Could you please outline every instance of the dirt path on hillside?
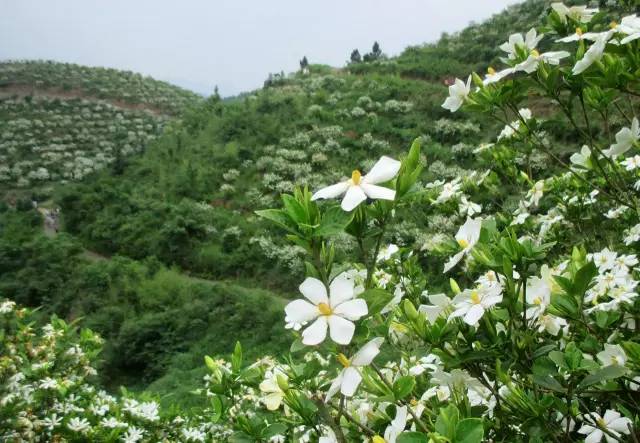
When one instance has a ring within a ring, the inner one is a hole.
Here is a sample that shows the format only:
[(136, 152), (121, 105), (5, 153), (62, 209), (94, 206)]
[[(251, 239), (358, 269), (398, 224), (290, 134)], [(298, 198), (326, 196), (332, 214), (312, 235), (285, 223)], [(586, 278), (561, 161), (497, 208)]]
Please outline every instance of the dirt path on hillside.
[(168, 117), (172, 117), (159, 108), (139, 103), (130, 103), (122, 100), (101, 98), (95, 96), (78, 89), (65, 90), (57, 88), (38, 89), (31, 85), (17, 84), (0, 87), (0, 100), (4, 99), (8, 99), (16, 97), (22, 99), (29, 96), (36, 97), (42, 97), (65, 100), (76, 99), (87, 99), (105, 102), (121, 109), (133, 111), (147, 111), (157, 116)]
[[(50, 238), (54, 237), (60, 233), (59, 224), (59, 220), (55, 211), (45, 208), (39, 207), (38, 210), (43, 217), (43, 223), (42, 228), (45, 235)], [(182, 273), (179, 275), (186, 280), (193, 283), (202, 283), (210, 286), (214, 286), (225, 283), (235, 284), (246, 289), (252, 289), (243, 286), (233, 281), (215, 280), (211, 280)], [(83, 248), (81, 256), (92, 262), (111, 260), (111, 257)], [(258, 288), (265, 292), (269, 292), (268, 297), (279, 303), (286, 303), (291, 300), (266, 289)]]

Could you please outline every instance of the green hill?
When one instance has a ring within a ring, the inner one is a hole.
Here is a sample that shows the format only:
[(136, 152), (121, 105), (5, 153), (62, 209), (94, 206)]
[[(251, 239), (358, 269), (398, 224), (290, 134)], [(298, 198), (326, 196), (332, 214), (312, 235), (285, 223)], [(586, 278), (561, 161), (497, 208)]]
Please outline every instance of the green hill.
[[(80, 91), (82, 97), (67, 99), (34, 97), (5, 100), (0, 108), (10, 119), (0, 119), (0, 130), (5, 124), (0, 152), (15, 165), (3, 174), (27, 187), (34, 183), (40, 167), (48, 169), (50, 180), (71, 180), (76, 168), (32, 148), (45, 144), (44, 152), (74, 150), (74, 160), (83, 157), (112, 165), (117, 155), (132, 153), (118, 168), (104, 168), (84, 181), (54, 188), (54, 201), (61, 209), (65, 234), (49, 240), (32, 231), (16, 237), (9, 228), (13, 210), (5, 212), (0, 255), (13, 270), (0, 276), (1, 293), (29, 306), (44, 306), (43, 312), (78, 318), (108, 339), (103, 373), (114, 385), (121, 382), (140, 388), (155, 380), (152, 388), (162, 390), (194, 381), (187, 374), (200, 366), (203, 349), (214, 355), (231, 351), (230, 337), (238, 336), (246, 345), (276, 352), (287, 349), (283, 341), (271, 337), (274, 328), (281, 328), (281, 303), (273, 303), (273, 294), (292, 294), (305, 272), (300, 248), (283, 243), (281, 231), (258, 219), (253, 211), (281, 205), (278, 197), (300, 184), (314, 190), (351, 174), (352, 169), (368, 170), (382, 154), (398, 158), (416, 137), (421, 138), (427, 168), (420, 177), (423, 199), (384, 239), (415, 251), (429, 251), (429, 259), (421, 258), (425, 269), (440, 269), (449, 252), (442, 247), (468, 215), (451, 202), (436, 203), (442, 182), (459, 179), (458, 187), (487, 213), (517, 210), (522, 184), (512, 174), (525, 164), (530, 177), (546, 177), (553, 173), (544, 155), (529, 148), (516, 152), (481, 150), (483, 142), (493, 140), (503, 127), (486, 117), (453, 115), (441, 106), (448, 92), (442, 81), (496, 64), (498, 44), (514, 33), (536, 25), (548, 8), (548, 1), (529, 0), (483, 22), (433, 43), (409, 48), (399, 56), (352, 64), (343, 69), (311, 64), (309, 72), (270, 77), (263, 88), (229, 102), (213, 96), (203, 101), (178, 89), (128, 73), (40, 62), (0, 65), (3, 83), (28, 84), (36, 90)], [(562, 117), (549, 114), (542, 126), (555, 154), (568, 160), (565, 142), (577, 136)], [(86, 264), (79, 257), (82, 248), (117, 259)], [(158, 112), (182, 112), (181, 118), (161, 130)], [(358, 245), (346, 236), (337, 245), (338, 258), (357, 249)], [(226, 283), (202, 286), (190, 280), (182, 287), (179, 283), (184, 275)], [(449, 281), (440, 275), (430, 282), (434, 289), (447, 287)], [(40, 254), (51, 246), (60, 251), (44, 260)], [(41, 222), (23, 205), (32, 226)], [(127, 355), (138, 355), (141, 361), (126, 361)], [(178, 96), (177, 105), (162, 108)]]
[(196, 105), (202, 100), (199, 96), (177, 87), (129, 72), (50, 62), (2, 62), (0, 66), (0, 188), (6, 191), (12, 189), (25, 190), (48, 187), (51, 183), (77, 181), (110, 165), (117, 170), (121, 169), (126, 157), (142, 151), (147, 144), (161, 133), (166, 123), (190, 106)]

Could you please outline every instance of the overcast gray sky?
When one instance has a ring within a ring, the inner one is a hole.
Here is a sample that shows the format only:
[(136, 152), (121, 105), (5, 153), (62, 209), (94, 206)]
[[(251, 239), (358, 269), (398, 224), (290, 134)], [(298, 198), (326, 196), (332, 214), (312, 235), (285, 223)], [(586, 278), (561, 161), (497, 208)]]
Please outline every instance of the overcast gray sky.
[(393, 56), (407, 46), (436, 40), (443, 31), (452, 32), (461, 29), (472, 21), (478, 22), (519, 0), (172, 0), (0, 0), (0, 59), (50, 59), (93, 66), (104, 66), (137, 71), (203, 93), (210, 93), (217, 84), (222, 95), (226, 96), (260, 87), (269, 72), (292, 71), (298, 68), (298, 62), (304, 54), (312, 62), (343, 66), (353, 47), (363, 53), (369, 50), (374, 40), (378, 40), (384, 52)]

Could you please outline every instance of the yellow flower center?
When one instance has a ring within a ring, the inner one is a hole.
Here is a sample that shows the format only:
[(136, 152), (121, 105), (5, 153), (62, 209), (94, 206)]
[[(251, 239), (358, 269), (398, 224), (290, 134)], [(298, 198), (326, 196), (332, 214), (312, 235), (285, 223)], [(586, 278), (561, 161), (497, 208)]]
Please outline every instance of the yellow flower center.
[(613, 29), (615, 29), (618, 25), (619, 24), (615, 21), (612, 21), (610, 24), (610, 28)]
[(606, 428), (606, 423), (603, 418), (599, 418), (601, 419), (597, 419), (596, 422), (598, 425), (599, 426), (603, 428)]
[(415, 407), (416, 406), (418, 405), (418, 401), (414, 398), (410, 400), (410, 404)]
[(469, 244), (467, 240), (465, 239), (458, 239), (457, 242), (462, 248), (467, 248)]
[(536, 49), (532, 49), (531, 51), (531, 55), (535, 57), (539, 57), (540, 55), (540, 54)]
[(371, 439), (372, 443), (386, 443), (386, 440), (382, 437), (378, 435), (376, 435)]
[(350, 366), (351, 365), (350, 361), (343, 353), (339, 353), (337, 357), (338, 362), (346, 368)]
[(361, 174), (359, 170), (354, 170), (352, 173), (351, 180), (354, 185), (359, 185), (361, 180)]
[(575, 31), (575, 32), (578, 36), (582, 36), (583, 34), (583, 32), (581, 28), (579, 27), (577, 27)]
[(496, 73), (495, 69), (494, 68), (490, 66), (489, 68), (488, 66), (487, 73), (490, 75), (495, 75)]
[(612, 356), (610, 357), (612, 365), (617, 365), (619, 364), (617, 356)]
[(540, 305), (542, 304), (542, 300), (541, 297), (535, 297), (533, 301), (535, 305)]
[(474, 289), (471, 293), (470, 298), (473, 304), (479, 304), (480, 302), (480, 297), (477, 291), (475, 290)]
[(321, 315), (328, 316), (332, 314), (333, 312), (330, 306), (326, 303), (319, 303), (317, 307)]

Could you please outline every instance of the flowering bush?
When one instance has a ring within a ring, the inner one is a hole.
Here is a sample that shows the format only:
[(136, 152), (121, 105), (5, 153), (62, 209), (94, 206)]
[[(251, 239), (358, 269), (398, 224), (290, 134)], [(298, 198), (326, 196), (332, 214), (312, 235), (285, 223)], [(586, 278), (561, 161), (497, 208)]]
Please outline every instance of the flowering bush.
[[(637, 119), (632, 116), (640, 83), (630, 72), (638, 72), (639, 18), (631, 14), (603, 31), (595, 9), (553, 4), (545, 36), (535, 31), (512, 35), (502, 47), (507, 67), (498, 72), (491, 68), (484, 79), (474, 73), (467, 82), (456, 81), (443, 107), (453, 112), (461, 109), (491, 115), (506, 126), (494, 145), (483, 149), (494, 155), (526, 153), (518, 168), (501, 172), (519, 185), (521, 195), (517, 210), (486, 213), (463, 193), (462, 178), (421, 188), (416, 182), (423, 164), (417, 142), (398, 166), (383, 157), (370, 173), (389, 185), (369, 190), (367, 176), (355, 170), (349, 179), (314, 193), (299, 189), (283, 198), (284, 208), (257, 212), (286, 230), (289, 241), (305, 249), (307, 278), (299, 287), (304, 298), (290, 303), (285, 309), (287, 326), (299, 337), (292, 345), (292, 357), (270, 372), (260, 386), (269, 412), (283, 407), (285, 420), (227, 415), (240, 436), (255, 440), (270, 426), (287, 426), (282, 439), (317, 438), (321, 441), (353, 441), (363, 435), (372, 442), (483, 441), (634, 441), (638, 439), (640, 372), (640, 348), (638, 342), (637, 259), (633, 248), (638, 240), (638, 204), (634, 150), (640, 148)], [(386, 231), (400, 212), (423, 201), (442, 185), (431, 204), (444, 205), (456, 200), (466, 218), (448, 249), (451, 253), (438, 274), (424, 268), (412, 250), (382, 249)], [(544, 135), (545, 119), (523, 106), (530, 96), (558, 110), (579, 136), (570, 164), (554, 153)], [(351, 256), (337, 263), (333, 238), (344, 231), (354, 237), (358, 246)], [(533, 177), (532, 154), (544, 155), (560, 172)], [(562, 47), (540, 53), (536, 46), (550, 36)], [(329, 353), (319, 361), (311, 354), (299, 355), (309, 345)], [(316, 204), (314, 199), (342, 197), (342, 204)], [(611, 232), (598, 231), (599, 220), (607, 220)], [(222, 415), (232, 398), (220, 395)], [(573, 228), (579, 229), (578, 235), (566, 235)], [(440, 283), (451, 275), (448, 288)], [(630, 101), (628, 110), (617, 103)]]
[[(283, 325), (294, 336), (289, 355), (246, 362), (239, 344), (228, 361), (206, 357), (207, 374), (202, 391), (210, 406), (181, 428), (180, 421), (158, 413), (159, 420), (138, 420), (139, 416), (156, 417), (155, 408), (147, 399), (134, 404), (132, 417), (125, 400), (113, 400), (116, 421), (131, 416), (127, 432), (152, 440), (164, 438), (241, 442), (370, 441), (376, 443), (514, 441), (638, 441), (640, 365), (637, 243), (640, 239), (638, 200), (638, 119), (640, 26), (636, 15), (623, 15), (613, 24), (593, 8), (553, 3), (546, 28), (514, 34), (494, 51), (502, 51), (504, 68), (452, 82), (443, 108), (451, 112), (464, 111), (494, 118), (502, 128), (493, 143), (455, 149), (454, 155), (475, 155), (491, 167), (483, 172), (437, 160), (428, 165), (418, 140), (400, 161), (384, 155), (378, 162), (360, 162), (364, 169), (344, 170), (346, 148), (360, 138), (333, 125), (276, 138), (280, 144), (263, 147), (255, 165), (262, 179), (252, 190), (271, 194), (284, 190), (281, 208), (256, 212), (286, 233), (286, 247), (261, 234), (251, 242), (292, 270), (303, 260), (306, 275), (298, 281), (300, 297), (286, 304)], [(372, 80), (370, 97), (357, 93), (357, 104), (340, 109), (347, 125), (355, 108), (361, 117), (381, 102), (381, 114), (404, 114), (407, 102), (379, 98)], [(71, 439), (103, 432), (91, 412), (70, 411), (58, 432)], [(333, 92), (326, 102), (333, 106), (346, 98), (336, 90), (349, 81), (331, 74), (294, 84), (299, 89)], [(472, 137), (480, 132), (478, 124), (442, 119), (435, 122), (433, 135), (449, 143), (462, 133)], [(245, 106), (279, 106), (293, 97), (293, 88), (248, 99)], [(226, 185), (241, 187), (247, 182), (244, 171), (223, 176)], [(560, 126), (571, 151), (561, 153), (553, 144)], [(426, 217), (427, 230), (419, 231), (412, 219)], [(230, 243), (239, 239), (238, 231), (223, 230)], [(23, 432), (16, 421), (7, 421), (12, 432)], [(324, 176), (307, 162), (327, 166)], [(31, 403), (6, 415), (35, 408)], [(388, 238), (402, 239), (400, 246), (388, 244)], [(42, 417), (52, 412), (45, 402)]]

